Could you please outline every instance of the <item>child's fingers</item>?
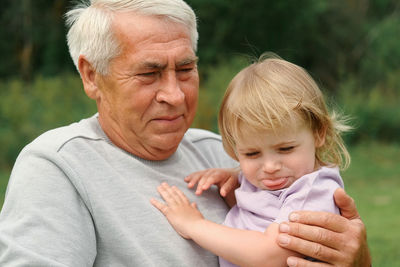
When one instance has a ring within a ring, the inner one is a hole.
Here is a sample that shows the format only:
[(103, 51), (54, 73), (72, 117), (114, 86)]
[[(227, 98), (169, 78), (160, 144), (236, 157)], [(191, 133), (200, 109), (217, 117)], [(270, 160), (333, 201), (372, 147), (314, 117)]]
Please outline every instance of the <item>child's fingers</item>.
[(195, 172), (189, 175), (184, 178), (184, 181), (188, 183), (188, 187), (191, 188), (197, 183), (206, 177), (212, 176), (216, 169), (205, 169), (207, 170), (203, 170), (196, 172)]
[(155, 198), (151, 198), (150, 200), (151, 204), (155, 207), (162, 213), (165, 215), (166, 211), (168, 207), (167, 206), (156, 199)]
[(188, 185), (187, 183), (188, 188), (193, 188), (196, 183), (200, 180), (203, 175), (201, 174), (203, 173), (202, 171), (200, 172), (193, 173), (189, 175), (184, 178), (184, 181), (188, 183)]
[(237, 188), (238, 182), (236, 178), (232, 177), (231, 176), (221, 187), (220, 192), (221, 196), (225, 197), (228, 193), (236, 188)]
[[(193, 188), (197, 182), (197, 187), (195, 193), (197, 195), (201, 195), (203, 191), (207, 190), (214, 184), (218, 185), (221, 189), (220, 192), (223, 196), (233, 189), (237, 187), (237, 181), (236, 183), (237, 178), (238, 170), (234, 169), (211, 168), (193, 173), (189, 175), (184, 179), (188, 184), (188, 188)], [(225, 185), (223, 190), (221, 185)]]
[(171, 190), (173, 193), (175, 197), (176, 195), (176, 200), (180, 202), (180, 203), (189, 204), (190, 204), (190, 202), (188, 198), (186, 196), (178, 187), (174, 186), (173, 187), (172, 185)]
[[(208, 173), (210, 174), (206, 177), (203, 177), (199, 182), (199, 188), (201, 185), (201, 189), (205, 191), (206, 190), (207, 190), (213, 185), (218, 185), (227, 183), (229, 181), (226, 181), (228, 176), (224, 173), (223, 174), (220, 172), (214, 171), (216, 172)], [(228, 185), (235, 182), (234, 178)], [(231, 177), (227, 179), (232, 179), (232, 177)]]
[(214, 184), (218, 181), (214, 174), (210, 172), (207, 176), (203, 176), (198, 182), (197, 188), (196, 191), (196, 195), (201, 195), (202, 192), (207, 190)]
[(203, 178), (199, 180), (198, 183), (195, 194), (197, 195), (201, 195), (203, 191), (206, 187), (206, 182), (207, 178)]
[(170, 186), (166, 183), (165, 182), (160, 185), (157, 188), (158, 191), (161, 196), (168, 205), (179, 203), (181, 202), (181, 198), (177, 193), (178, 188), (174, 188)]
[(200, 187), (202, 191), (204, 191), (208, 190), (211, 186), (217, 182), (215, 177), (213, 176), (208, 176), (210, 177), (206, 177), (200, 180), (198, 187)]
[(207, 190), (213, 185), (221, 183), (221, 178), (220, 173), (216, 172), (209, 172), (207, 176), (204, 176), (199, 180), (196, 192), (197, 195), (200, 195), (202, 192)]
[[(174, 186), (170, 186), (166, 183), (161, 183), (163, 184), (159, 185), (157, 189), (159, 193), (164, 200), (166, 204), (163, 205), (166, 206), (170, 206), (189, 205), (190, 203), (189, 199), (186, 196), (178, 187)], [(158, 204), (158, 206), (162, 206)]]

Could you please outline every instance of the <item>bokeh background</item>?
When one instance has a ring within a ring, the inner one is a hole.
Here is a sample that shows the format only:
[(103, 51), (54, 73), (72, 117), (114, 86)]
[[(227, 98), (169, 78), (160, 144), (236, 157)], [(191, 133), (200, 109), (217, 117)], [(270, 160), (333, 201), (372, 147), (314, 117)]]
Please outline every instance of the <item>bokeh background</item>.
[[(324, 92), (331, 107), (352, 117), (353, 132), (344, 136), (352, 156), (352, 165), (343, 175), (347, 190), (356, 200), (360, 213), (367, 226), (369, 243), (372, 253), (374, 266), (400, 266), (400, 252), (398, 245), (400, 238), (400, 214), (398, 206), (400, 202), (400, 107), (400, 0), (281, 0), (277, 1), (255, 0), (187, 0), (198, 16), (200, 38), (198, 55), (201, 83), (198, 115), (193, 126), (218, 132), (216, 116), (221, 98), (230, 79), (243, 67), (266, 51), (272, 52), (307, 69), (319, 84)], [(66, 29), (62, 16), (74, 2), (63, 0), (2, 0), (0, 15), (0, 206), (2, 206), (10, 171), (20, 150), (42, 132), (92, 115), (95, 111), (95, 104), (85, 96), (79, 77), (69, 56), (65, 40)]]

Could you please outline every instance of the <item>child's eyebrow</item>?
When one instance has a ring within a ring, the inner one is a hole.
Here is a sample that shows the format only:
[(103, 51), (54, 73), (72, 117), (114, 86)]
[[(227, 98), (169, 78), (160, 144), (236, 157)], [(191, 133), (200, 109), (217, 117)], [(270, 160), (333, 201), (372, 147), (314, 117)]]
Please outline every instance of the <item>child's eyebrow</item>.
[(275, 144), (274, 146), (278, 147), (281, 146), (294, 145), (296, 142), (296, 140), (289, 140), (287, 141), (283, 141)]
[(258, 149), (254, 147), (241, 147), (243, 148), (239, 148), (238, 147), (237, 152), (246, 152), (253, 151), (257, 151)]

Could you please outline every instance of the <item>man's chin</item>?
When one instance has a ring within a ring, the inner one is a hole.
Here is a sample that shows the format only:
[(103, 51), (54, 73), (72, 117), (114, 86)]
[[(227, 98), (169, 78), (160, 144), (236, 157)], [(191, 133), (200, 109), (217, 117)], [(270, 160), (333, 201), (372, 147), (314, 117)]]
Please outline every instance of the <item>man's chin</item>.
[(180, 143), (185, 133), (183, 130), (179, 132), (162, 133), (154, 134), (154, 138), (150, 138), (149, 143), (149, 144), (154, 150), (158, 150), (161, 152), (166, 151), (164, 152), (173, 151), (171, 154), (176, 150)]

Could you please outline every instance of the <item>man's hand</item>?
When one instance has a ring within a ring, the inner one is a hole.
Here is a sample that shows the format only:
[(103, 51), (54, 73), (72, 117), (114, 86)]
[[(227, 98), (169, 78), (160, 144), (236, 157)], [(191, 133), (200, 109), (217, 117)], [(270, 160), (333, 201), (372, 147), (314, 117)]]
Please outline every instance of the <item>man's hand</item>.
[(336, 189), (334, 196), (336, 204), (340, 209), (342, 216), (325, 212), (299, 211), (293, 212), (290, 216), (290, 222), (281, 224), (278, 239), (278, 244), (282, 247), (298, 252), (306, 256), (323, 261), (321, 262), (313, 262), (297, 257), (289, 257), (287, 261), (288, 266), (293, 267), (334, 266), (344, 266), (348, 267), (353, 266), (364, 267), (371, 266), (371, 260), (368, 247), (365, 227), (358, 213), (353, 199), (346, 194), (343, 189)]

